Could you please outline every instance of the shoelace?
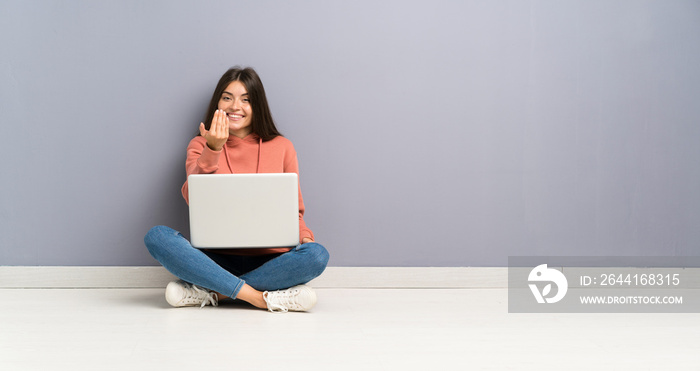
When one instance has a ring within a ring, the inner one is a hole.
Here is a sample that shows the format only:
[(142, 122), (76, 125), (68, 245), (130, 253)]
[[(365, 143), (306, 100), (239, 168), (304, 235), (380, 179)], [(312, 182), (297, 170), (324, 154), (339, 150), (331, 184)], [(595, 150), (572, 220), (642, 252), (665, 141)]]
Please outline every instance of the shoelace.
[(282, 290), (284, 291), (264, 292), (263, 296), (265, 300), (268, 305), (268, 310), (271, 312), (288, 312), (289, 308), (298, 309), (299, 306), (293, 298), (298, 294), (299, 290)]
[(203, 300), (201, 304), (200, 308), (202, 308), (208, 304), (210, 304), (215, 307), (218, 306), (218, 301), (216, 297), (213, 293), (199, 287), (195, 285), (191, 285), (186, 289), (187, 298), (197, 299), (201, 299)]

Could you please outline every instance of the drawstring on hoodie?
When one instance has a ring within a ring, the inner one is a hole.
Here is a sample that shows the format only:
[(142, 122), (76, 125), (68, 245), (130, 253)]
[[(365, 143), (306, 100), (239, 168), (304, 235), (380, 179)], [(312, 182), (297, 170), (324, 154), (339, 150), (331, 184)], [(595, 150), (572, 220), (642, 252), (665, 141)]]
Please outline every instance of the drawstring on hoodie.
[(234, 173), (231, 166), (228, 154), (227, 153), (226, 145), (225, 143), (223, 147), (224, 151), (224, 154), (228, 168), (229, 168), (231, 174), (233, 174)]
[[(256, 173), (260, 173), (261, 153), (262, 142), (262, 138), (259, 138), (258, 145), (259, 143), (258, 152), (256, 169)], [(230, 171), (230, 173), (234, 174), (227, 151), (227, 148), (226, 143), (223, 147), (224, 153), (224, 157), (225, 155), (227, 165)]]
[(259, 173), (260, 171), (261, 154), (262, 138), (259, 138), (259, 144), (257, 162), (256, 173)]

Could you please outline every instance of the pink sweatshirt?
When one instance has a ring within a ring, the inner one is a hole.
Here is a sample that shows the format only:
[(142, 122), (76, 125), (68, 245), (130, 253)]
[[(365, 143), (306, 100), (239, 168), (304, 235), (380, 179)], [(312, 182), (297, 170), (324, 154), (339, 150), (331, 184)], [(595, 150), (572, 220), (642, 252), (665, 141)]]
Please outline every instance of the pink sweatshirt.
[[(186, 170), (187, 175), (194, 174), (264, 173), (299, 173), (297, 155), (291, 141), (281, 136), (263, 143), (256, 134), (251, 134), (242, 139), (230, 134), (224, 148), (220, 151), (213, 151), (208, 147), (204, 138), (200, 136), (193, 138), (187, 147)], [(299, 217), (300, 241), (306, 237), (314, 239), (312, 231), (306, 227), (303, 216), (305, 210), (301, 191), (299, 187)], [(269, 249), (236, 249), (235, 253), (241, 255), (252, 255), (276, 253), (289, 251), (291, 248), (273, 248)], [(182, 195), (188, 203), (188, 184), (186, 180), (182, 188)]]

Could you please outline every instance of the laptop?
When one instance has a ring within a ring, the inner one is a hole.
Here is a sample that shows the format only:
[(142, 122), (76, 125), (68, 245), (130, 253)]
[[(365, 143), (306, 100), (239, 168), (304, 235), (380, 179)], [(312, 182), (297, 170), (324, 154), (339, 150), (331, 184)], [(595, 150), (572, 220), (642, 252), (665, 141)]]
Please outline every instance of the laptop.
[(190, 230), (191, 244), (197, 248), (252, 248), (291, 247), (299, 244), (299, 214), (297, 173), (267, 173), (265, 174), (193, 174), (188, 177)]

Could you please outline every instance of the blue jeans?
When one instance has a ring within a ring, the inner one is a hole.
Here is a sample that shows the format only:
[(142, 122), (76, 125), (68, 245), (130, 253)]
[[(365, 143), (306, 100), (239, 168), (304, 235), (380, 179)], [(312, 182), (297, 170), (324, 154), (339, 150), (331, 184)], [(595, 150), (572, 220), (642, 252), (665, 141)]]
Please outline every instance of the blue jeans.
[(174, 275), (182, 280), (213, 291), (235, 298), (245, 283), (260, 291), (279, 290), (306, 283), (321, 274), (327, 265), (329, 254), (323, 246), (315, 242), (302, 244), (285, 253), (256, 256), (241, 256), (221, 254), (209, 251), (203, 251), (193, 247), (177, 230), (164, 226), (155, 226), (145, 235), (144, 242), (152, 256)]

